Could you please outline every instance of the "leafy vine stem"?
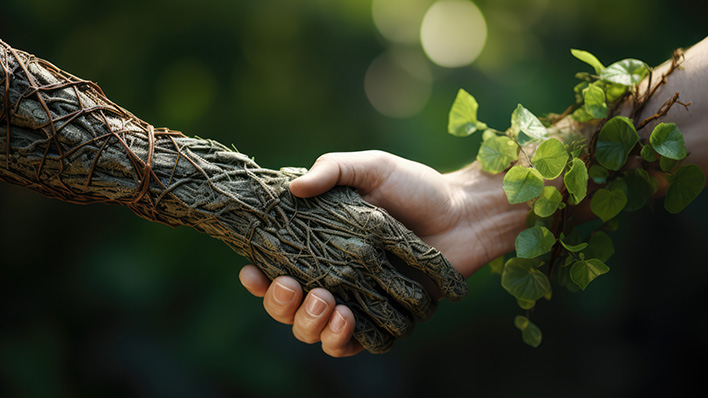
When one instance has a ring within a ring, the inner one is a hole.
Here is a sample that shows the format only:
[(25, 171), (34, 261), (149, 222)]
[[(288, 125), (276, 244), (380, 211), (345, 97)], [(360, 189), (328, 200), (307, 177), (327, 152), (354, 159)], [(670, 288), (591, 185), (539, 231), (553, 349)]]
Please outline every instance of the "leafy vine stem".
[[(523, 341), (536, 348), (542, 341), (542, 332), (529, 318), (538, 300), (552, 297), (551, 279), (571, 291), (585, 290), (589, 283), (610, 270), (606, 263), (614, 253), (614, 246), (607, 232), (617, 230), (617, 217), (621, 212), (639, 210), (658, 190), (658, 180), (648, 172), (660, 170), (669, 183), (663, 207), (670, 213), (678, 213), (696, 198), (705, 185), (705, 177), (698, 165), (681, 165), (688, 154), (681, 130), (674, 123), (659, 123), (647, 139), (640, 138), (637, 132), (653, 121), (663, 118), (673, 105), (691, 106), (679, 100), (679, 93), (675, 93), (652, 115), (639, 122), (638, 115), (670, 74), (680, 68), (684, 58), (682, 49), (674, 52), (670, 67), (654, 85), (652, 71), (643, 61), (625, 58), (606, 67), (590, 52), (571, 49), (572, 55), (594, 68), (594, 73), (582, 72), (575, 74), (580, 81), (574, 88), (576, 102), (559, 115), (551, 114), (542, 121), (520, 103), (512, 114), (510, 127), (505, 130), (492, 129), (477, 119), (477, 101), (461, 88), (449, 114), (448, 133), (463, 137), (482, 130), (482, 143), (476, 158), (483, 170), (493, 174), (504, 172), (503, 188), (510, 204), (528, 203), (530, 209), (526, 228), (516, 237), (514, 257), (494, 259), (489, 265), (493, 272), (501, 274), (501, 284), (515, 299), (526, 315), (515, 317), (514, 324), (521, 331)], [(588, 233), (578, 232), (578, 221), (595, 217), (602, 221)], [(647, 81), (646, 91), (640, 93), (639, 84)], [(619, 115), (629, 105), (629, 117)]]

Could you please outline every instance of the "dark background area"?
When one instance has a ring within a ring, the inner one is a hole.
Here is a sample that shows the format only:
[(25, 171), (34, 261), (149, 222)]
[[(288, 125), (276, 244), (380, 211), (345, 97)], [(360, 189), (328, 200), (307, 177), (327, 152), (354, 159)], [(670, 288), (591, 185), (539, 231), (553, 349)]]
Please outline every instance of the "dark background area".
[[(708, 200), (705, 193), (680, 216), (668, 216), (659, 200), (643, 210), (623, 216), (616, 237), (617, 253), (608, 263), (612, 270), (577, 295), (555, 288), (553, 301), (539, 303), (533, 317), (544, 333), (544, 343), (535, 350), (523, 344), (512, 320), (521, 311), (486, 267), (470, 279), (470, 296), (460, 304), (442, 303), (436, 316), (386, 355), (333, 359), (292, 337), (289, 327), (275, 323), (238, 282), (237, 273), (246, 262), (222, 243), (194, 231), (150, 223), (117, 206), (67, 204), (0, 183), (0, 396), (186, 396), (457, 396), (675, 396), (703, 386), (708, 350), (708, 269), (702, 252), (707, 238)], [(460, 86), (478, 97), (480, 118), (492, 126), (506, 129), (512, 109), (520, 102), (535, 113), (562, 112), (573, 100), (574, 72), (589, 69), (570, 55), (569, 48), (589, 49), (606, 64), (631, 56), (655, 66), (671, 56), (672, 50), (699, 42), (707, 33), (703, 2), (667, 0), (477, 0), (488, 26), (488, 44), (473, 65), (449, 70), (425, 61), (432, 80), (429, 99), (419, 113), (405, 118), (389, 118), (371, 107), (363, 86), (368, 66), (384, 52), (402, 49), (419, 58), (425, 56), (419, 44), (394, 44), (377, 32), (369, 0), (135, 1), (104, 2), (83, 0), (8, 0), (0, 5), (0, 40), (41, 57), (76, 75), (99, 83), (111, 99), (151, 123), (232, 144), (265, 167), (308, 166), (323, 152), (380, 148), (448, 172), (472, 161), (480, 138), (458, 139), (446, 134), (447, 113)]]

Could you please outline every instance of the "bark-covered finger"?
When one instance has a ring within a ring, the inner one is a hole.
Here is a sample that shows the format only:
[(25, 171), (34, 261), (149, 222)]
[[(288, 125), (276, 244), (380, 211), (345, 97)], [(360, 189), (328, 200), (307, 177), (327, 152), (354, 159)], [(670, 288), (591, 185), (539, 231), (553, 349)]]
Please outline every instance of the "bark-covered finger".
[(432, 314), (434, 310), (431, 297), (422, 285), (409, 277), (398, 272), (390, 262), (384, 250), (376, 248), (360, 239), (333, 237), (330, 243), (346, 254), (346, 260), (377, 283), (381, 289), (417, 319), (428, 319)]
[(376, 354), (385, 353), (391, 350), (395, 340), (393, 336), (385, 331), (376, 326), (373, 322), (369, 320), (367, 316), (360, 313), (356, 310), (352, 309), (355, 321), (355, 326), (353, 336), (369, 353)]
[(362, 312), (366, 313), (372, 321), (395, 337), (403, 337), (409, 335), (412, 331), (414, 327), (414, 323), (412, 319), (397, 309), (387, 297), (381, 298), (381, 296), (358, 292), (353, 292), (353, 295)]
[(422, 284), (399, 272), (395, 268), (387, 259), (384, 259), (382, 268), (378, 274), (371, 275), (388, 294), (390, 298), (394, 300), (413, 315), (418, 320), (428, 320), (434, 313), (436, 306), (430, 295), (423, 286)]
[(468, 289), (464, 276), (451, 265), (438, 250), (426, 244), (410, 231), (401, 226), (393, 229), (389, 235), (381, 237), (386, 249), (400, 258), (409, 265), (422, 271), (433, 280), (445, 297), (452, 301), (460, 301), (466, 296)]

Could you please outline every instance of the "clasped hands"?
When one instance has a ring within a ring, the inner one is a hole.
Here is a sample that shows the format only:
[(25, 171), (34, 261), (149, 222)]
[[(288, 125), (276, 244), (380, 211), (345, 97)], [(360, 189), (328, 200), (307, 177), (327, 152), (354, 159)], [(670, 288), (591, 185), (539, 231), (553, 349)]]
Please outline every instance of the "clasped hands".
[[(350, 152), (321, 155), (308, 173), (290, 182), (290, 191), (296, 196), (306, 198), (319, 195), (338, 185), (354, 187), (365, 201), (385, 209), (428, 244), (438, 249), (457, 270), (468, 277), (492, 259), (513, 250), (514, 238), (524, 226), (527, 209), (524, 205), (509, 205), (502, 190), (501, 177), (482, 172), (475, 163), (453, 173), (441, 174), (427, 166), (381, 151)], [(314, 288), (305, 296), (299, 283), (291, 277), (281, 276), (271, 282), (257, 267), (248, 264), (240, 272), (240, 281), (249, 292), (263, 299), (264, 306), (269, 315), (279, 322), (293, 325), (293, 334), (299, 340), (309, 344), (321, 342), (323, 351), (334, 357), (352, 356), (364, 349), (353, 337), (355, 318), (351, 309), (344, 305), (337, 305), (335, 297), (324, 288)]]

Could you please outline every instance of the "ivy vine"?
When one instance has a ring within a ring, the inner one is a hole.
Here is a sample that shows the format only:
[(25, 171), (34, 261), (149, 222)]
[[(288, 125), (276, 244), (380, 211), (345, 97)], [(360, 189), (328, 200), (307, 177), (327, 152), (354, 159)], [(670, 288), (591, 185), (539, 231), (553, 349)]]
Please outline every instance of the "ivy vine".
[[(503, 189), (510, 204), (527, 203), (530, 209), (526, 228), (515, 239), (515, 256), (507, 259), (501, 257), (490, 262), (491, 271), (501, 275), (501, 286), (513, 296), (526, 313), (515, 317), (514, 324), (521, 332), (523, 341), (534, 348), (542, 342), (542, 332), (530, 319), (531, 312), (540, 298), (551, 300), (553, 279), (560, 286), (575, 292), (586, 289), (590, 283), (610, 270), (607, 262), (616, 250), (608, 233), (617, 229), (617, 216), (623, 211), (633, 211), (642, 208), (657, 190), (658, 183), (649, 170), (661, 170), (669, 184), (664, 201), (665, 210), (673, 214), (680, 212), (698, 196), (705, 185), (705, 177), (699, 166), (682, 164), (688, 154), (682, 133), (675, 123), (660, 123), (653, 130), (648, 140), (641, 139), (637, 132), (650, 121), (664, 115), (673, 104), (688, 105), (678, 101), (678, 94), (664, 105), (653, 117), (638, 123), (625, 116), (614, 116), (619, 105), (630, 95), (635, 98), (635, 114), (656, 89), (639, 98), (638, 85), (652, 72), (645, 63), (636, 59), (624, 59), (606, 67), (590, 52), (572, 49), (571, 54), (592, 67), (594, 72), (580, 72), (575, 75), (580, 81), (574, 88), (577, 102), (562, 114), (540, 119), (520, 104), (512, 113), (510, 127), (503, 131), (492, 128), (477, 118), (478, 104), (472, 95), (460, 88), (449, 115), (448, 132), (453, 135), (463, 137), (482, 131), (482, 141), (476, 158), (484, 171), (494, 174), (504, 172)], [(586, 206), (589, 200), (589, 210), (602, 222), (584, 237), (576, 228), (570, 207)], [(668, 74), (679, 66), (681, 54), (677, 53)], [(591, 132), (589, 143), (585, 135), (589, 128)]]

